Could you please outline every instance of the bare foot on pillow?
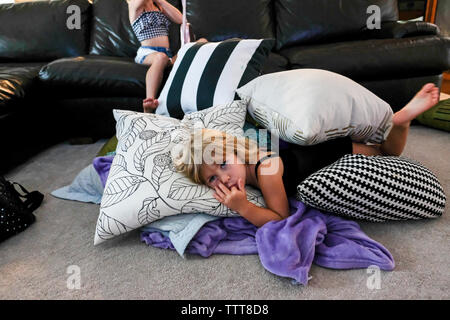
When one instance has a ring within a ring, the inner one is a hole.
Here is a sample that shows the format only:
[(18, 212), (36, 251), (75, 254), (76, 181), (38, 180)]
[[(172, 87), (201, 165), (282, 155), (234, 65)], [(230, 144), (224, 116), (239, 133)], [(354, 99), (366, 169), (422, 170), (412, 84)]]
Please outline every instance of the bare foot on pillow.
[(150, 113), (154, 112), (157, 108), (159, 104), (157, 99), (151, 98), (147, 98), (143, 100), (143, 108), (145, 113)]
[(409, 122), (438, 103), (439, 101), (439, 88), (432, 83), (426, 83), (422, 88), (406, 106), (401, 109), (401, 110), (394, 114), (393, 121), (394, 125), (409, 125)]

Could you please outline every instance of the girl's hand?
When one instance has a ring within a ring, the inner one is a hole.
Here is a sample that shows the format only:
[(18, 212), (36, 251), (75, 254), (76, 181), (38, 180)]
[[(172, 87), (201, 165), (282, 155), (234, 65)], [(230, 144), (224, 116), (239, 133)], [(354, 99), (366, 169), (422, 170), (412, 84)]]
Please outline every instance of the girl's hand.
[(226, 206), (232, 210), (238, 212), (238, 213), (242, 210), (247, 206), (249, 202), (247, 199), (245, 188), (243, 183), (241, 179), (238, 180), (238, 188), (233, 186), (230, 191), (224, 184), (220, 183), (215, 189), (215, 193), (213, 195), (218, 201)]

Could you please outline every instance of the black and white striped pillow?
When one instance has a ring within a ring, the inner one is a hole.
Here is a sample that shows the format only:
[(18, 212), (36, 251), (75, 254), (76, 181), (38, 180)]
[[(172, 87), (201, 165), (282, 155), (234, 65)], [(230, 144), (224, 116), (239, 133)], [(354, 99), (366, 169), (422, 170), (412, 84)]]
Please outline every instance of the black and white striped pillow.
[(444, 213), (446, 197), (442, 187), (436, 176), (429, 170), (417, 162), (403, 157), (367, 156), (354, 154), (345, 156), (334, 163), (322, 169), (311, 175), (297, 186), (297, 199), (311, 206), (330, 213), (349, 218), (377, 222), (392, 220), (413, 220), (439, 217)]
[(273, 39), (231, 39), (221, 42), (193, 43), (185, 44), (179, 51), (176, 61), (158, 99), (159, 105), (155, 113), (180, 119), (187, 113), (193, 112), (217, 105), (229, 103), (240, 98), (236, 96), (235, 90), (260, 75), (262, 66), (275, 43)]

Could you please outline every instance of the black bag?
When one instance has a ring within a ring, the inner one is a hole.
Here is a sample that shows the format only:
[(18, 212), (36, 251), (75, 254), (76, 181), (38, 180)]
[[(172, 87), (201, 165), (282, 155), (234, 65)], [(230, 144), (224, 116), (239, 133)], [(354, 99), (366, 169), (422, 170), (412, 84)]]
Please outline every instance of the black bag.
[[(1, 176), (0, 177), (0, 242), (24, 230), (33, 223), (34, 223), (36, 218), (32, 212), (41, 205), (44, 195), (37, 191), (29, 192), (22, 186), (17, 183), (11, 183)], [(19, 193), (14, 186), (15, 185), (19, 186), (23, 194)]]

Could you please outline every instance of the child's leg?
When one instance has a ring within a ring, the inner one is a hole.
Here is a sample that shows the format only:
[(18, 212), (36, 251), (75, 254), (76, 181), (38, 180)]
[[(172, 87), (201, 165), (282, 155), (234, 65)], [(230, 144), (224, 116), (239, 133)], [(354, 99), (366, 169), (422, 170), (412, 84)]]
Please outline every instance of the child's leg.
[[(409, 131), (410, 123), (412, 121), (408, 121), (408, 122), (401, 125), (394, 124), (386, 140), (380, 145), (379, 149), (382, 155), (388, 155), (397, 156), (401, 155), (406, 144), (407, 139)], [(395, 113), (394, 116), (395, 119)]]
[(173, 65), (175, 64), (177, 58), (177, 54), (175, 55), (171, 58), (168, 60), (170, 60), (170, 64)]
[(144, 112), (151, 112), (155, 110), (158, 106), (158, 102), (155, 97), (160, 86), (162, 81), (164, 70), (169, 63), (169, 59), (166, 54), (161, 52), (156, 52), (158, 53), (153, 53), (146, 57), (143, 63), (150, 66), (146, 74), (146, 98), (143, 103)]
[(394, 114), (393, 119), (393, 126), (386, 140), (380, 145), (372, 146), (356, 143), (353, 144), (353, 153), (357, 153), (367, 155), (390, 155), (397, 156), (401, 155), (406, 144), (408, 134), (411, 121), (416, 117), (438, 103), (439, 99), (439, 90), (433, 83), (428, 83), (422, 87), (422, 88), (406, 106)]

